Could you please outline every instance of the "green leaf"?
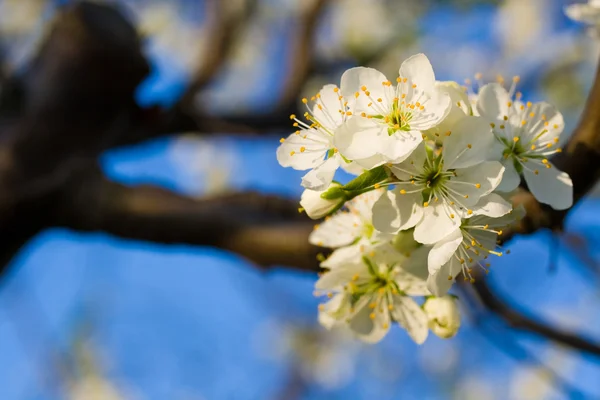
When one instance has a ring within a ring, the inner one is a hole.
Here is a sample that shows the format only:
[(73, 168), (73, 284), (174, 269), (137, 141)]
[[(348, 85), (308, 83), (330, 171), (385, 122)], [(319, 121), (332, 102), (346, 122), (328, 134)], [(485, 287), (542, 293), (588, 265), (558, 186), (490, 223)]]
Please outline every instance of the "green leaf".
[(373, 169), (364, 172), (356, 178), (348, 183), (341, 188), (347, 192), (351, 192), (352, 196), (353, 197), (372, 189), (375, 184), (385, 182), (389, 177), (387, 170), (385, 166), (380, 166)]

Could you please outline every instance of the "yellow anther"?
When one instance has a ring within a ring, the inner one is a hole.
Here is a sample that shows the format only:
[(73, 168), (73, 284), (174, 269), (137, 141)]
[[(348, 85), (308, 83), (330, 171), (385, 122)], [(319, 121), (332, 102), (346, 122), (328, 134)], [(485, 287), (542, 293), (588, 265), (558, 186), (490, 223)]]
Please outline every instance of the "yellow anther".
[(562, 152), (562, 148), (558, 148), (555, 150), (557, 153), (561, 153)]
[(522, 120), (521, 123), (522, 126), (526, 125), (527, 121), (526, 120)]
[(503, 129), (506, 127), (503, 125), (498, 126), (501, 128), (499, 129)]
[(423, 205), (423, 207), (428, 207), (429, 203), (428, 202), (424, 202)]
[(376, 316), (375, 313), (372, 313), (369, 315), (370, 319), (375, 319)]
[(476, 183), (475, 186), (478, 190), (479, 189), (481, 188), (481, 184), (480, 183)]
[(518, 83), (520, 80), (520, 76), (514, 76), (512, 79), (514, 83)]
[(378, 102), (382, 102), (382, 98), (378, 98), (377, 100)]
[(306, 98), (302, 98), (302, 102), (305, 104), (309, 103), (308, 102), (308, 99)]
[(504, 115), (506, 116), (503, 116), (503, 118), (506, 122), (508, 120), (508, 116)]
[(403, 78), (403, 83), (406, 83), (407, 82), (407, 78)]
[(522, 98), (522, 94), (521, 92), (517, 92), (515, 96), (517, 99), (521, 99)]
[(394, 308), (393, 304), (388, 304), (388, 310), (391, 311), (394, 309)]
[(495, 128), (495, 124), (494, 123), (490, 123), (490, 126), (493, 128)]
[(512, 102), (510, 100), (507, 104), (508, 107), (511, 107), (512, 106)]
[(450, 218), (452, 219), (455, 218), (455, 214), (450, 214)]
[(465, 200), (466, 199), (469, 198), (469, 195), (464, 195)]
[(414, 83), (412, 86), (413, 89), (417, 87), (416, 83), (415, 85)]
[(400, 190), (400, 194), (404, 195), (405, 193), (406, 195), (406, 190), (402, 189)]
[(368, 91), (365, 91), (366, 96), (370, 96), (370, 91), (366, 90)]
[(295, 114), (291, 114), (290, 117), (291, 121), (292, 120), (296, 119), (296, 115)]
[(317, 106), (319, 109), (320, 110), (324, 109), (323, 108), (321, 104), (318, 104)]
[(401, 97), (403, 99), (407, 98), (406, 97), (406, 94), (402, 94)]
[(300, 147), (300, 152), (302, 153), (307, 149), (305, 147)]
[(521, 139), (518, 137), (514, 137), (513, 140), (515, 143), (519, 141)]
[(327, 297), (330, 298), (334, 297), (333, 296), (333, 293), (329, 292), (328, 294), (327, 292)]
[(352, 112), (351, 111), (347, 111), (346, 114), (347, 116), (351, 116), (352, 114)]
[(535, 113), (533, 112), (532, 112), (528, 115), (532, 118), (535, 117)]
[(534, 174), (537, 175), (539, 174), (539, 171), (538, 170), (534, 170)]
[(280, 141), (280, 143), (284, 143), (285, 142), (285, 138), (281, 138)]
[(553, 127), (554, 129), (558, 129), (560, 127), (556, 124), (554, 124)]
[(385, 288), (381, 287), (383, 288), (379, 288), (378, 291), (378, 292), (380, 295), (384, 295), (386, 291)]
[(373, 303), (370, 303), (369, 306), (370, 309), (375, 309), (377, 305), (374, 301)]
[(321, 303), (318, 307), (318, 310), (322, 312), (325, 310), (325, 306), (322, 304)]
[(367, 91), (367, 87), (363, 85), (361, 88), (362, 91)]
[(468, 211), (467, 209), (467, 214), (469, 215), (473, 214), (473, 211), (469, 209)]
[(420, 107), (421, 106), (420, 102), (416, 102), (415, 105), (416, 107)]
[(339, 90), (340, 89), (336, 87), (333, 89), (334, 93), (337, 93)]
[(355, 95), (356, 98), (358, 98), (360, 94), (359, 92), (356, 92)]
[(397, 77), (396, 80), (397, 83), (401, 83), (402, 82), (402, 78), (401, 77)]
[(548, 160), (547, 159), (543, 159), (542, 162), (542, 163), (547, 164), (548, 162)]
[(535, 150), (536, 148), (536, 146), (535, 145), (531, 145), (531, 150)]
[(451, 135), (451, 131), (447, 131), (445, 134), (446, 136), (450, 136)]
[(453, 279), (453, 277), (452, 276), (448, 276), (448, 281), (452, 281)]
[(290, 156), (293, 156), (295, 153), (295, 151), (291, 151), (290, 154)]
[(361, 115), (363, 117), (367, 117), (366, 113), (364, 112), (362, 112)]
[(358, 274), (354, 274), (352, 277), (352, 281), (357, 281), (359, 279), (359, 275)]
[(467, 148), (471, 149), (472, 147), (472, 145), (471, 144), (467, 144)]

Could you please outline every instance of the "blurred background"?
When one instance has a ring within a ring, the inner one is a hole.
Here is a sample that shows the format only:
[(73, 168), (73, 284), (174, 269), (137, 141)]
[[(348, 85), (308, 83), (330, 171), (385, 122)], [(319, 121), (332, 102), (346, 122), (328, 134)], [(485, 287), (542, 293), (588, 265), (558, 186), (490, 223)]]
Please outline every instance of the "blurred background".
[[(325, 331), (317, 323), (317, 300), (311, 294), (317, 274), (279, 267), (261, 271), (240, 256), (210, 247), (156, 244), (120, 239), (104, 234), (84, 234), (62, 229), (49, 229), (36, 236), (13, 259), (0, 284), (0, 399), (128, 400), (133, 399), (205, 400), (336, 399), (398, 399), (523, 400), (600, 398), (600, 358), (576, 353), (539, 337), (510, 328), (497, 317), (463, 301), (463, 327), (456, 338), (443, 341), (432, 335), (423, 346), (416, 346), (401, 329), (395, 329), (378, 345), (365, 345), (338, 331)], [(481, 72), (485, 81), (519, 74), (525, 99), (551, 101), (566, 115), (567, 133), (575, 126), (592, 82), (600, 47), (582, 26), (569, 21), (562, 11), (568, 0), (331, 0), (316, 8), (316, 0), (220, 0), (222, 10), (237, 21), (233, 44), (225, 59), (191, 100), (208, 115), (242, 124), (248, 120), (274, 134), (243, 136), (231, 131), (201, 136), (188, 132), (106, 152), (101, 158), (103, 171), (110, 179), (127, 184), (151, 183), (194, 197), (245, 189), (299, 198), (301, 172), (279, 167), (274, 155), (281, 136), (286, 136), (287, 112), (300, 96), (315, 93), (323, 83), (336, 82), (347, 67), (369, 64), (393, 77), (403, 59), (420, 51), (428, 54), (439, 80), (463, 81)], [(565, 233), (559, 237), (545, 231), (511, 241), (511, 254), (496, 262), (488, 282), (512, 304), (547, 323), (600, 341), (600, 247), (600, 201), (592, 195), (569, 212)], [(117, 4), (144, 37), (144, 51), (151, 63), (151, 73), (135, 92), (140, 106), (171, 106), (179, 100), (199, 69), (206, 68), (214, 54), (214, 20), (208, 0), (122, 0)], [(6, 70), (16, 74), (28, 66), (54, 14), (68, 1), (0, 0), (0, 50)], [(307, 56), (291, 43), (305, 33), (297, 21), (318, 9), (312, 40), (311, 69), (290, 92), (295, 69)]]

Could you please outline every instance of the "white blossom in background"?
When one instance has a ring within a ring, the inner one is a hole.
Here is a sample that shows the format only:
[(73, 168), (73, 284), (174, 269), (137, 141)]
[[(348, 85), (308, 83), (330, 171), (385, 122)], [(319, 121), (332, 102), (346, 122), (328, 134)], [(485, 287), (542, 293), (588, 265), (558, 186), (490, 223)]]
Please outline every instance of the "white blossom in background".
[(302, 186), (314, 190), (323, 190), (330, 184), (337, 169), (347, 163), (334, 146), (334, 132), (340, 126), (352, 115), (352, 104), (341, 96), (336, 85), (326, 85), (310, 100), (314, 103), (312, 108), (308, 107), (309, 100), (305, 98), (301, 101), (307, 105), (308, 110), (304, 115), (306, 122), (293, 115), (290, 116), (298, 130), (286, 138), (281, 138), (281, 144), (277, 151), (277, 160), (283, 167), (291, 167), (298, 170), (310, 170), (302, 179)]
[(427, 299), (424, 304), (423, 308), (429, 320), (429, 327), (433, 333), (442, 338), (449, 338), (455, 336), (461, 326), (460, 315), (457, 299), (453, 296), (446, 295), (442, 297), (432, 297)]
[[(508, 92), (499, 84), (482, 84), (480, 73), (476, 77), (478, 91), (470, 91), (455, 82), (436, 82), (432, 66), (425, 55), (419, 53), (403, 62), (395, 85), (374, 68), (351, 68), (342, 75), (340, 88), (328, 84), (314, 100), (316, 105), (304, 115), (311, 125), (293, 118), (300, 130), (283, 141), (276, 154), (281, 165), (310, 170), (303, 180), (302, 209), (313, 219), (326, 218), (310, 235), (310, 243), (335, 250), (327, 258), (322, 257), (320, 266), (326, 270), (316, 284), (315, 295), (325, 295), (329, 300), (319, 306), (319, 322), (327, 328), (346, 327), (362, 340), (371, 343), (380, 342), (395, 322), (403, 328), (416, 343), (423, 343), (430, 331), (442, 338), (454, 337), (460, 326), (460, 317), (455, 298), (447, 294), (459, 275), (472, 283), (476, 278), (475, 268), (488, 274), (493, 257), (509, 253), (500, 246), (502, 231), (522, 217), (522, 208), (513, 209), (506, 192), (517, 187), (522, 173), (535, 198), (557, 209), (569, 208), (572, 202), (572, 185), (569, 177), (551, 164), (547, 157), (559, 152), (559, 136), (564, 126), (562, 115), (548, 103), (524, 103), (516, 91), (517, 78)], [(365, 169), (361, 174), (345, 184), (334, 181), (337, 167), (356, 165)]]
[[(499, 83), (491, 83), (482, 87), (478, 94), (477, 109), (480, 115), (490, 122), (497, 141), (497, 159), (501, 160), (506, 170), (499, 190), (508, 192), (516, 188), (520, 182), (520, 174), (523, 174), (529, 189), (537, 200), (559, 210), (569, 208), (572, 204), (572, 182), (569, 176), (555, 167), (547, 158), (562, 151), (559, 146), (559, 137), (564, 128), (564, 121), (561, 113), (551, 105), (545, 102), (535, 103), (521, 101), (520, 95), (515, 93), (515, 83), (509, 92)], [(514, 83), (519, 81), (515, 78)]]
[(580, 4), (578, 3), (565, 6), (564, 10), (566, 15), (573, 20), (584, 23), (590, 26), (592, 30), (592, 32), (597, 34), (597, 29), (600, 28), (600, 0), (588, 0), (588, 2)]

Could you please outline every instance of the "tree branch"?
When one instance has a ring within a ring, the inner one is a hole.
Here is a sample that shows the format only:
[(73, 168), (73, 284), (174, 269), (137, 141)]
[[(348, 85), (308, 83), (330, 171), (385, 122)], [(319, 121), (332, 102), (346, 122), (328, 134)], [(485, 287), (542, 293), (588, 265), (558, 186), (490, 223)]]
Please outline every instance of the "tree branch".
[(97, 170), (83, 173), (68, 184), (62, 195), (56, 215), (56, 225), (83, 231), (102, 231), (122, 237), (161, 243), (180, 243), (213, 246), (235, 252), (263, 267), (278, 265), (292, 265), (301, 269), (316, 271), (318, 267), (316, 256), (320, 249), (309, 244), (306, 240), (314, 224), (307, 217), (298, 213), (296, 201), (252, 193), (242, 193), (199, 199), (187, 198), (158, 187), (150, 186), (128, 187), (108, 180)]

